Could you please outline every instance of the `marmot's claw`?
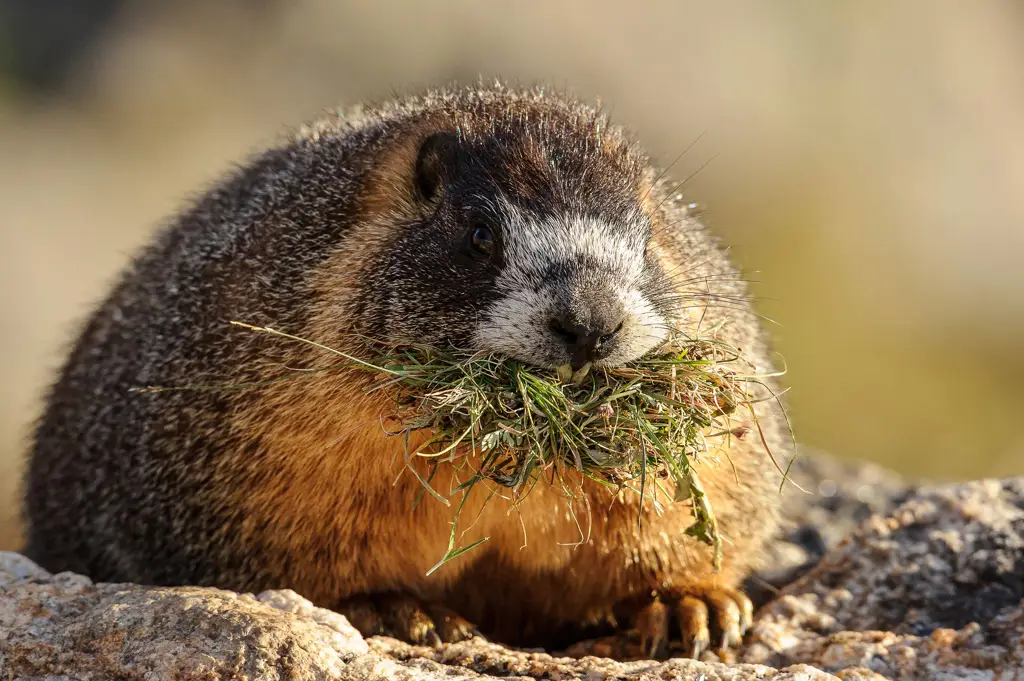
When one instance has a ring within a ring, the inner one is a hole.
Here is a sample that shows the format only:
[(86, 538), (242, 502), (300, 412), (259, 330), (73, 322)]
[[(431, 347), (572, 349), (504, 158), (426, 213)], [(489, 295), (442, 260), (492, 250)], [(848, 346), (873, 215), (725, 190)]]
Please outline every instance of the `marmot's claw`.
[(483, 639), (482, 635), (474, 625), (451, 610), (441, 605), (433, 604), (428, 606), (428, 611), (442, 642), (456, 642), (478, 637)]
[(727, 650), (737, 646), (741, 643), (743, 634), (741, 614), (741, 609), (737, 602), (737, 597), (734, 592), (722, 591), (713, 591), (703, 595), (711, 610), (715, 613), (721, 637), (720, 649)]
[(659, 656), (662, 648), (668, 641), (670, 614), (668, 607), (659, 600), (655, 599), (638, 613), (635, 625), (640, 636), (640, 643), (642, 654), (653, 658)]
[(417, 638), (414, 636), (413, 641), (422, 645), (426, 645), (430, 647), (439, 647), (443, 642), (440, 636), (433, 627), (431, 624), (430, 626), (422, 630), (422, 635)]
[(675, 610), (679, 623), (681, 634), (681, 640), (687, 655), (697, 660), (710, 645), (710, 633), (708, 628), (709, 616), (709, 610), (707, 605), (704, 601), (692, 596), (685, 596), (679, 600)]
[(462, 641), (479, 635), (474, 625), (442, 606), (424, 603), (412, 596), (392, 593), (385, 593), (354, 597), (346, 600), (337, 608), (363, 636), (385, 635), (415, 644), (435, 647), (443, 643)]
[(745, 635), (753, 624), (754, 607), (752, 601), (742, 592), (736, 590), (735, 597), (736, 601), (740, 607), (741, 615), (741, 634)]
[[(736, 649), (753, 620), (753, 607), (751, 601), (741, 592), (733, 589), (714, 588), (694, 592), (661, 594), (636, 614), (635, 622), (643, 653), (651, 657), (660, 657), (665, 653), (682, 655), (698, 659), (710, 648), (713, 633), (718, 645), (719, 654), (724, 654)], [(670, 620), (675, 620), (676, 629), (671, 626)], [(680, 637), (674, 640), (677, 631)]]

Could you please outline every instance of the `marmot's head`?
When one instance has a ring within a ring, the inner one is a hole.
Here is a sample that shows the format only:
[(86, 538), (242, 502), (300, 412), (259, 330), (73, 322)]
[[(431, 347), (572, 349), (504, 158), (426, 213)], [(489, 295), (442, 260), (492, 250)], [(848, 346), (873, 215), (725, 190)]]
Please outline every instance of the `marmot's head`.
[(382, 259), (371, 268), (363, 309), (372, 311), (375, 332), (394, 342), (444, 343), (502, 354), (539, 366), (615, 366), (640, 357), (664, 340), (673, 300), (666, 289), (666, 275), (650, 250), (653, 222), (644, 205), (650, 179), (646, 159), (594, 112), (577, 104), (514, 98), (498, 103), (473, 100), (470, 105), (449, 104), (449, 110), (430, 120), (403, 155), (404, 171), (391, 174), (388, 190), (406, 193), (401, 209), (382, 213), (391, 234)]

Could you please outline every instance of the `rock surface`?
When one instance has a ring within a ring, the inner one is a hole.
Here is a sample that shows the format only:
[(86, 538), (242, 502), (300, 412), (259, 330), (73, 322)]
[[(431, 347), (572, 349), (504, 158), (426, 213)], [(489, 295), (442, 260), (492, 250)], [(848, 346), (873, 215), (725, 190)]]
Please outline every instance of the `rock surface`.
[(126, 584), (94, 584), (85, 577), (68, 573), (50, 575), (18, 554), (0, 552), (0, 679), (160, 680), (203, 681), (242, 679), (273, 681), (368, 680), (468, 679), (523, 677), (593, 681), (632, 678), (717, 681), (749, 679), (780, 681), (816, 681), (835, 677), (798, 664), (782, 671), (755, 664), (729, 665), (680, 660), (623, 663), (597, 658), (578, 660), (514, 651), (480, 640), (433, 649), (412, 647), (387, 638), (364, 641), (342, 616), (314, 606), (292, 591), (271, 591), (256, 597), (207, 588), (150, 588)]
[(875, 464), (843, 462), (823, 454), (802, 449), (789, 471), (792, 483), (783, 487), (783, 527), (779, 537), (769, 547), (765, 561), (766, 567), (747, 581), (745, 589), (757, 606), (772, 599), (783, 586), (791, 583), (814, 566), (827, 550), (835, 546), (872, 514), (887, 514), (910, 493), (910, 486), (896, 474)]
[(478, 639), (435, 649), (413, 647), (387, 638), (362, 639), (341, 615), (315, 607), (292, 591), (274, 591), (255, 596), (201, 588), (160, 588), (123, 584), (97, 584), (69, 572), (52, 576), (17, 554), (0, 552), (0, 679), (119, 679), (418, 680), (508, 678), (596, 681), (619, 679), (718, 681), (752, 679), (806, 681), (1024, 680), (1024, 478), (912, 489), (894, 476), (874, 467), (839, 464), (818, 456), (799, 463), (792, 476), (813, 494), (787, 493), (788, 526), (771, 551), (770, 568), (749, 585), (766, 601), (734, 664), (685, 660), (618, 662), (593, 656), (576, 659), (510, 649)]
[(871, 516), (812, 569), (760, 611), (741, 658), (747, 661), (783, 665), (796, 660), (835, 672), (858, 664), (890, 679), (1024, 679), (1024, 478), (922, 488), (887, 516)]

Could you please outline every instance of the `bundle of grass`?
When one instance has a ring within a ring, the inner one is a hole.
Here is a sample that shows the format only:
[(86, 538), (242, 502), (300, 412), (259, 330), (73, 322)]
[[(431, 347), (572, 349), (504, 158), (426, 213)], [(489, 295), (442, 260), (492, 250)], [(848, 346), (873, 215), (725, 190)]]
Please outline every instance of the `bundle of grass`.
[[(485, 540), (456, 549), (458, 515), (472, 487), (485, 481), (510, 490), (512, 498), (522, 500), (545, 473), (562, 482), (570, 469), (598, 483), (639, 492), (640, 499), (665, 500), (692, 504), (695, 521), (686, 532), (712, 546), (716, 570), (720, 562), (722, 541), (713, 511), (694, 465), (709, 450), (708, 437), (728, 437), (734, 432), (730, 417), (738, 408), (752, 406), (752, 384), (760, 384), (760, 379), (743, 371), (747, 368), (738, 349), (713, 339), (673, 339), (646, 357), (623, 367), (577, 372), (538, 369), (504, 357), (429, 347), (382, 348), (369, 343), (359, 357), (272, 329), (234, 322), (243, 327), (305, 343), (344, 357), (349, 364), (382, 375), (374, 390), (387, 390), (394, 399), (395, 436), (426, 430), (432, 434), (427, 442), (406, 456), (427, 457), (437, 464), (444, 462), (467, 468), (467, 479), (449, 493), (453, 496), (463, 491), (445, 555), (432, 571)], [(424, 477), (408, 466), (427, 492), (448, 505), (451, 500), (431, 486), (432, 475)], [(666, 493), (661, 480), (672, 478), (675, 491)]]

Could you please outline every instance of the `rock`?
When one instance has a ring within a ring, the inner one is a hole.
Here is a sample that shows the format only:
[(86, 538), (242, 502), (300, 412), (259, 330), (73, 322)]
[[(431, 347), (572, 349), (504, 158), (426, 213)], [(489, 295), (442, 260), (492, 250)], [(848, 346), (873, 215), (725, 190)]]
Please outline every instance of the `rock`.
[(68, 573), (50, 575), (18, 554), (0, 552), (0, 679), (148, 680), (217, 681), (222, 679), (367, 681), (374, 679), (414, 681), (531, 677), (558, 680), (610, 681), (628, 678), (721, 681), (824, 681), (835, 677), (799, 664), (780, 671), (756, 664), (728, 665), (679, 660), (624, 663), (595, 658), (578, 660), (517, 651), (480, 640), (434, 649), (415, 648), (384, 637), (365, 642), (341, 615), (315, 607), (292, 591), (272, 591), (255, 596), (197, 587), (166, 588), (119, 584), (94, 584), (86, 578)]
[(797, 661), (835, 672), (857, 665), (894, 680), (1024, 678), (1024, 608), (1024, 478), (921, 488), (887, 516), (871, 516), (815, 566), (759, 612), (741, 659), (750, 662), (783, 665)]
[(655, 679), (687, 681), (741, 681), (756, 679), (776, 681), (833, 681), (836, 677), (800, 663), (780, 670), (756, 664), (724, 664), (675, 659), (662, 662), (652, 661), (617, 662), (607, 658), (589, 657), (578, 659), (554, 657), (544, 653), (517, 651), (478, 639), (467, 643), (444, 645), (436, 649), (412, 646), (383, 637), (370, 640), (371, 648), (389, 658), (420, 664), (432, 663), (428, 668), (440, 671), (454, 667), (468, 669), (493, 678), (526, 678), (562, 680), (611, 681), (619, 679)]
[(758, 607), (774, 598), (782, 587), (794, 581), (814, 566), (827, 550), (835, 546), (862, 522), (874, 514), (886, 514), (897, 506), (912, 489), (900, 476), (880, 466), (864, 462), (844, 462), (802, 447), (789, 471), (791, 482), (783, 486), (782, 530), (780, 536), (769, 546), (765, 562), (765, 568), (746, 581), (745, 590)]
[(279, 592), (261, 599), (220, 590), (197, 588), (150, 588), (121, 584), (94, 584), (85, 577), (64, 573), (51, 576), (16, 554), (0, 553), (0, 679), (71, 676), (77, 679), (286, 679), (337, 679), (348, 664), (368, 652), (367, 644), (342, 616), (316, 608), (292, 592)]
[[(384, 638), (363, 639), (340, 614), (318, 608), (292, 591), (272, 591), (255, 596), (205, 588), (168, 588), (96, 583), (76, 574), (51, 575), (20, 555), (0, 552), (0, 681), (15, 679), (230, 679), (449, 680), (507, 678), (596, 681), (627, 679), (687, 681), (817, 680), (878, 681), (1024, 680), (1024, 478), (914, 488), (881, 469), (808, 457), (794, 466), (793, 477), (813, 495), (789, 490), (785, 501), (787, 526), (771, 553), (770, 569), (760, 575), (769, 602), (760, 610), (736, 663), (682, 660), (621, 662), (593, 655), (577, 659), (510, 649), (481, 639), (429, 649)], [(607, 655), (614, 648), (590, 641), (576, 649)]]

